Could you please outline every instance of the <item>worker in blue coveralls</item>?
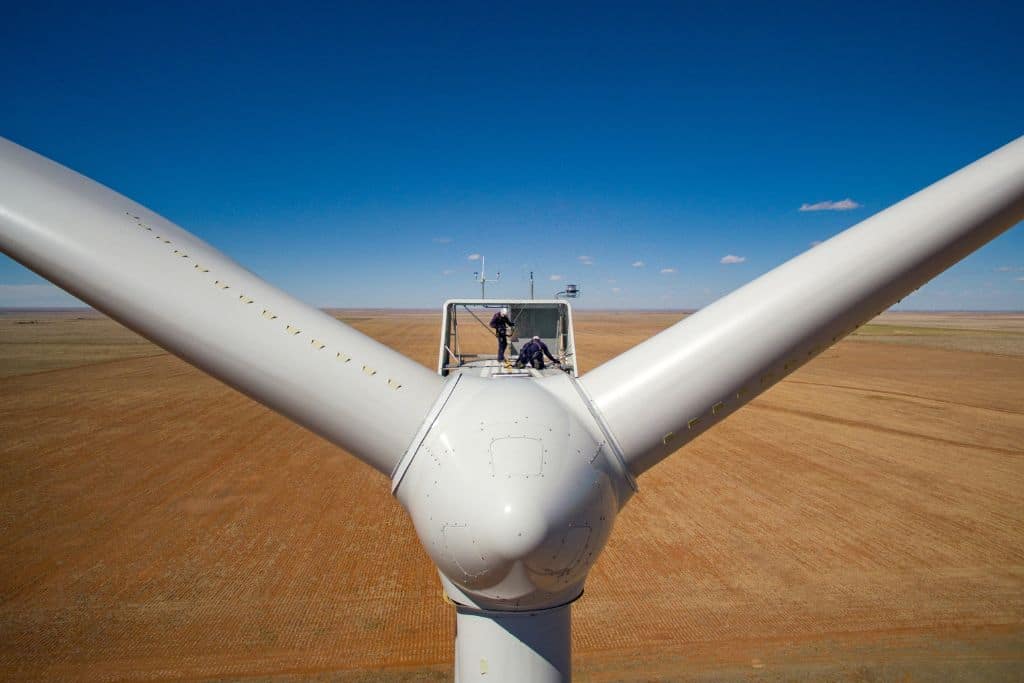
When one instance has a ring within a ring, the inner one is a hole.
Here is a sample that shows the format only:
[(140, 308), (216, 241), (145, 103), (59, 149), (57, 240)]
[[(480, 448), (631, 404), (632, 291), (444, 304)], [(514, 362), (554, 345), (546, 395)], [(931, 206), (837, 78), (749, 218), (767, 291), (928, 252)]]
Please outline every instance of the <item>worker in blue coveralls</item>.
[(505, 359), (505, 353), (508, 343), (507, 337), (509, 328), (514, 328), (514, 323), (508, 318), (508, 308), (501, 308), (499, 312), (494, 314), (490, 322), (490, 327), (494, 329), (498, 340), (498, 350), (497, 359), (499, 363), (503, 363)]
[(520, 350), (517, 363), (517, 367), (524, 367), (530, 365), (536, 369), (545, 369), (544, 357), (546, 357), (554, 363), (558, 363), (557, 359), (551, 354), (545, 343), (541, 340), (539, 336), (534, 336), (530, 342), (523, 346)]

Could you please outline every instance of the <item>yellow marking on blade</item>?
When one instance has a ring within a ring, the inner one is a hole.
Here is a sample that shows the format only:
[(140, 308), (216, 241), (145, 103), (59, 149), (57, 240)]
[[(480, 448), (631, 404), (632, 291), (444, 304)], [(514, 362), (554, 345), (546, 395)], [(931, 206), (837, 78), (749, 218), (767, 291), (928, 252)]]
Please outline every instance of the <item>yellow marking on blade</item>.
[(239, 295), (239, 300), (243, 303), (245, 304), (249, 304), (253, 303), (253, 299), (244, 295)]
[(719, 402), (715, 403), (712, 407), (712, 414), (716, 414), (723, 409), (724, 409), (724, 402)]
[(291, 325), (287, 325), (286, 327), (286, 331), (291, 334), (294, 335), (300, 334), (301, 330)]
[(210, 271), (198, 264), (195, 264), (194, 267), (196, 269), (203, 273), (206, 273)]
[(701, 419), (702, 418), (698, 417), (692, 419), (688, 421), (687, 426), (688, 429), (691, 430), (697, 425), (700, 423)]
[(229, 284), (228, 286), (225, 282), (218, 280), (214, 282), (215, 286), (222, 290), (225, 290), (229, 288)]
[(337, 360), (348, 363), (351, 359), (352, 358), (346, 355), (339, 351), (336, 355)]
[(319, 350), (323, 350), (326, 346), (325, 344), (316, 339), (312, 339), (311, 341), (311, 345), (315, 347)]
[(396, 390), (400, 389), (402, 385), (395, 381), (389, 378), (388, 380), (388, 384), (392, 389)]
[(664, 445), (668, 445), (673, 440), (675, 436), (675, 432), (669, 432), (664, 436), (662, 440)]
[(263, 317), (269, 320), (273, 320), (277, 318), (278, 317), (267, 309), (262, 310), (262, 317)]
[(363, 372), (370, 376), (376, 375), (376, 371), (363, 364), (362, 368)]

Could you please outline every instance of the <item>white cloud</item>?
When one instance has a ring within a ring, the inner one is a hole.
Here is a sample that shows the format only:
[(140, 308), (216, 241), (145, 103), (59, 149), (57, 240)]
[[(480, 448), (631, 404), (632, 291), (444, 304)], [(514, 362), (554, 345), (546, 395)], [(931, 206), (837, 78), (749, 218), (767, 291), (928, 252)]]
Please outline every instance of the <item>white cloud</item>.
[(622, 292), (621, 288), (617, 287), (612, 287), (611, 290), (612, 293), (617, 294)]
[(445, 269), (443, 270), (442, 271), (442, 275), (447, 276), (453, 274), (455, 271), (452, 269)]
[(662, 268), (660, 271), (661, 274), (673, 274), (677, 272), (675, 268)]
[(472, 253), (467, 256), (467, 260), (471, 261), (475, 261), (480, 260), (481, 256), (479, 253)]
[(1024, 272), (1024, 267), (1001, 266), (996, 268), (996, 272)]
[(9, 307), (74, 307), (86, 305), (54, 285), (47, 283), (38, 284), (0, 284), (0, 306)]
[(803, 212), (816, 211), (845, 211), (860, 208), (861, 204), (849, 198), (837, 201), (827, 200), (811, 204), (805, 203), (800, 206), (799, 211)]
[(632, 263), (632, 267), (637, 268), (641, 268), (645, 267), (646, 264), (641, 260), (637, 260)]
[(451, 237), (441, 236), (443, 237), (435, 237), (431, 240), (435, 243), (440, 244), (449, 244), (453, 241)]
[(593, 265), (593, 260), (591, 256), (585, 255), (581, 255), (577, 257), (581, 264), (588, 266)]
[(611, 278), (607, 280), (608, 285), (609, 284), (616, 284), (617, 282), (617, 280), (613, 278)]
[(1020, 282), (1024, 282), (1024, 277), (1019, 277), (1015, 279)]
[(549, 276), (549, 280), (554, 281), (559, 281), (562, 279), (562, 275), (558, 274), (553, 274)]
[(728, 265), (733, 264), (739, 264), (744, 262), (747, 260), (745, 256), (739, 256), (731, 254), (727, 254), (720, 259), (720, 264), (724, 264)]

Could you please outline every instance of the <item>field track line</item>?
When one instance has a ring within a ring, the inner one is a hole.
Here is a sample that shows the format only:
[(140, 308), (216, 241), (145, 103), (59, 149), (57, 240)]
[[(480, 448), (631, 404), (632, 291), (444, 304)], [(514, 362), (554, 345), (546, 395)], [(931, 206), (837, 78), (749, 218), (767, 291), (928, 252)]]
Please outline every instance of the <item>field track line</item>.
[(1015, 415), (1024, 415), (1024, 412), (957, 402), (923, 396), (902, 392), (838, 384), (825, 383), (802, 380), (789, 379), (787, 383), (816, 386), (874, 394), (881, 394), (916, 400), (927, 403), (934, 403), (1001, 413)]
[(773, 412), (798, 416), (818, 421), (825, 422), (864, 429), (873, 432), (920, 439), (949, 446), (979, 450), (987, 452), (1013, 456), (1024, 456), (1024, 451), (979, 445), (967, 442), (961, 442), (893, 428), (885, 427), (865, 422), (827, 415), (810, 411), (766, 405), (759, 403), (752, 403), (747, 407)]
[(905, 339), (897, 339), (893, 336), (882, 335), (876, 338), (868, 336), (850, 336), (842, 341), (856, 344), (890, 346), (903, 346), (908, 348), (929, 351), (939, 350), (960, 353), (966, 353), (1010, 359), (1021, 359), (1021, 353), (1001, 353), (996, 351), (958, 348), (959, 347), (948, 347), (923, 343), (914, 343)]
[(150, 355), (125, 357), (87, 363), (76, 365), (66, 366), (31, 372), (4, 376), (0, 376), (0, 383), (10, 380), (21, 378), (32, 377), (53, 373), (71, 370), (96, 367), (145, 359), (149, 359), (173, 355), (166, 351)]

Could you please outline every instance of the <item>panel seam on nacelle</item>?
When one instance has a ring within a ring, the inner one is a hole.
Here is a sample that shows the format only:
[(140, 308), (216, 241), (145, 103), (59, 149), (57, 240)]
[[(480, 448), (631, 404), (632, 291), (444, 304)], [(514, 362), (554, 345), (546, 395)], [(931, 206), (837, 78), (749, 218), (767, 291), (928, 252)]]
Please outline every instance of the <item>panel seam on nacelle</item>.
[(443, 388), (421, 425), (417, 433), (393, 471), (391, 476), (392, 480), (391, 494), (395, 495), (406, 473), (421, 445), (442, 412), (446, 404), (453, 393), (462, 376), (461, 373), (454, 373)]
[(613, 456), (610, 460), (634, 493), (639, 491), (638, 483), (629, 469), (621, 447), (595, 403), (580, 381), (573, 377), (566, 378), (577, 392), (604, 436)]

